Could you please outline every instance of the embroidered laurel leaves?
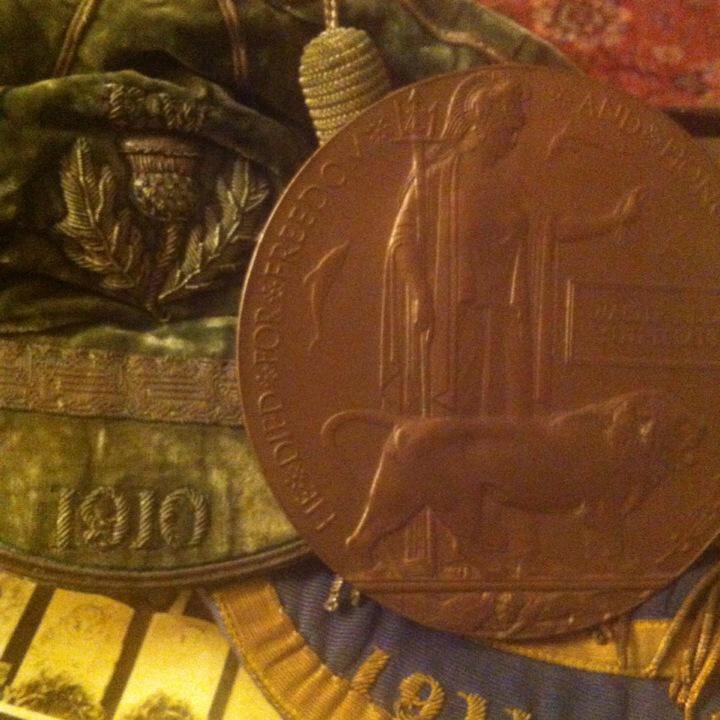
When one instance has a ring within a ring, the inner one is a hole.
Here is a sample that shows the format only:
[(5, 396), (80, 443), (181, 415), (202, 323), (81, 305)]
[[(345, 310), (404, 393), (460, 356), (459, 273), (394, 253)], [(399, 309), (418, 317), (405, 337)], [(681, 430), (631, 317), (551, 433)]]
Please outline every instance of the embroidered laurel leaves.
[(140, 219), (136, 208), (121, 196), (118, 177), (110, 166), (95, 161), (89, 141), (81, 137), (77, 141), (61, 166), (61, 186), (67, 210), (66, 215), (54, 228), (63, 235), (63, 248), (67, 257), (80, 267), (96, 276), (101, 287), (118, 295), (126, 301), (144, 308), (160, 319), (169, 319), (172, 314), (167, 307), (196, 293), (211, 289), (225, 276), (240, 271), (252, 248), (257, 229), (264, 217), (271, 191), (268, 183), (246, 159), (238, 159), (217, 180), (215, 190), (201, 221), (194, 221), (190, 218)]
[(237, 271), (240, 263), (254, 242), (255, 233), (270, 192), (268, 183), (254, 174), (249, 163), (244, 160), (237, 160), (234, 164), (229, 184), (223, 177), (219, 179), (217, 187), (218, 205), (207, 210), (204, 224), (197, 226), (191, 231), (184, 256), (169, 275), (159, 296), (160, 301), (166, 303), (211, 287), (220, 276)]
[(67, 209), (67, 215), (55, 228), (65, 235), (64, 249), (69, 258), (87, 271), (101, 275), (100, 285), (109, 290), (141, 290), (147, 271), (147, 259), (144, 253), (141, 233), (133, 223), (130, 212), (126, 209), (116, 212), (114, 207), (118, 186), (111, 170), (107, 165), (96, 169), (87, 140), (81, 138), (75, 144), (71, 152), (62, 164), (61, 183)]

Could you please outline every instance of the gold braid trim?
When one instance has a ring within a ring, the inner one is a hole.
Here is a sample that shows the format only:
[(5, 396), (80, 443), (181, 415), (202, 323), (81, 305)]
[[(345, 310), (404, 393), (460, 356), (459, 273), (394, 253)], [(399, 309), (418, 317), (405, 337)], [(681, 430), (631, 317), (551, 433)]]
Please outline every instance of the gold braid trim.
[(324, 0), (324, 16), (326, 28), (330, 29), (339, 27), (339, 13), (338, 0)]
[(256, 579), (213, 594), (213, 596), (236, 647), (243, 657), (245, 667), (258, 683), (268, 698), (284, 717), (294, 720), (392, 720), (389, 713), (372, 702), (369, 695), (352, 687), (351, 682), (334, 674), (330, 670), (306, 643), (282, 608), (278, 596), (268, 581)]
[(0, 409), (50, 413), (80, 417), (99, 417), (230, 426), (242, 425), (242, 413), (233, 360), (210, 357), (190, 358), (186, 359), (31, 343), (26, 341), (0, 341)]
[(472, 48), (493, 62), (500, 63), (512, 62), (513, 58), (479, 39), (476, 34), (468, 32), (443, 29), (427, 16), (417, 5), (414, 0), (398, 0), (399, 4), (403, 6), (418, 22), (424, 28), (440, 41), (452, 45), (457, 45)]
[[(295, 720), (390, 720), (390, 714), (372, 702), (367, 692), (389, 661), (387, 654), (379, 649), (374, 650), (351, 681), (335, 675), (309, 647), (285, 612), (270, 582), (258, 579), (218, 592), (213, 596), (236, 647), (242, 655), (249, 671), (280, 712)], [(627, 677), (641, 677), (670, 680), (670, 697), (682, 708), (684, 720), (694, 720), (705, 688), (720, 664), (720, 562), (702, 578), (687, 597), (673, 620), (637, 620), (629, 623), (629, 657), (627, 662), (614, 644), (598, 642), (596, 634), (589, 632), (573, 638), (531, 643), (492, 643), (493, 647), (515, 654), (576, 669), (610, 673)], [(437, 693), (432, 711), (442, 707), (442, 697)], [(417, 687), (405, 687), (408, 697), (412, 696)], [(520, 710), (514, 717), (523, 718)]]
[(627, 643), (630, 658), (624, 658), (622, 652), (612, 644), (599, 645), (589, 636), (567, 641), (536, 642), (523, 644), (492, 643), (499, 649), (532, 658), (579, 669), (658, 679), (670, 679), (669, 696), (682, 710), (685, 720), (695, 720), (698, 706), (706, 687), (720, 666), (720, 562), (708, 571), (687, 596), (672, 621), (637, 620), (629, 624)]
[[(66, 32), (61, 50), (53, 70), (53, 77), (62, 77), (68, 74), (76, 57), (77, 51), (92, 18), (102, 0), (80, 0), (80, 1)], [(227, 28), (230, 42), (234, 80), (238, 87), (244, 86), (247, 75), (247, 60), (246, 51), (241, 34), (241, 23), (235, 0), (218, 0), (218, 5)]]
[[(349, 681), (332, 673), (297, 631), (290, 617), (286, 614), (272, 585), (264, 579), (254, 579), (214, 593), (213, 598), (223, 618), (227, 631), (245, 662), (245, 666), (274, 706), (286, 717), (296, 720), (393, 720), (392, 715), (371, 701), (368, 691), (389, 660), (386, 653), (377, 649), (372, 652), (356, 675)], [(665, 640), (675, 624), (670, 620), (638, 620), (630, 623), (629, 658), (625, 666), (617, 648), (610, 643), (601, 644), (591, 632), (566, 640), (525, 643), (493, 643), (493, 648), (575, 669), (609, 673), (627, 677), (648, 677), (651, 663), (655, 663), (653, 677), (667, 680), (681, 672), (683, 646), (675, 650)], [(705, 684), (720, 656), (720, 639), (711, 644), (698, 683)], [(685, 716), (686, 720), (693, 720), (692, 708)], [(698, 693), (689, 695), (689, 700), (697, 702)], [(442, 703), (438, 694), (435, 710)], [(657, 657), (662, 647), (664, 656)], [(523, 717), (517, 709), (515, 717)], [(691, 604), (696, 600), (688, 596)], [(679, 615), (688, 615), (681, 610)]]
[(247, 66), (247, 53), (244, 43), (242, 39), (240, 18), (235, 0), (218, 0), (218, 5), (224, 20), (227, 29), (230, 42), (234, 80), (237, 87), (240, 88), (244, 86), (247, 78), (248, 69)]
[(62, 47), (53, 71), (53, 77), (62, 77), (68, 74), (76, 57), (77, 51), (92, 18), (99, 5), (101, 0), (80, 0), (66, 33)]

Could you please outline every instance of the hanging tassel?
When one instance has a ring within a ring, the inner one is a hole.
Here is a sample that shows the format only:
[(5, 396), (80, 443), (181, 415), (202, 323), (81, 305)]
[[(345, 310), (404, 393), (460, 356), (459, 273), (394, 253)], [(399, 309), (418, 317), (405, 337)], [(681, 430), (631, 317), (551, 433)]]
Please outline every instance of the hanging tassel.
[(390, 82), (385, 66), (375, 45), (367, 33), (360, 29), (338, 26), (338, 0), (325, 0), (325, 19), (326, 29), (306, 46), (301, 60), (300, 71), (300, 82), (311, 117), (320, 143), (324, 143), (361, 112), (385, 95), (390, 90)]

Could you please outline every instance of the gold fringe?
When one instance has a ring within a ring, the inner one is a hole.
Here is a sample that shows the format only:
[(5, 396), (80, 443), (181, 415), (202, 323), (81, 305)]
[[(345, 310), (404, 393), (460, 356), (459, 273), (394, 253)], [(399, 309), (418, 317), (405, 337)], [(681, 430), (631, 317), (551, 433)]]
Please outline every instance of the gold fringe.
[(652, 677), (656, 676), (661, 665), (670, 652), (673, 645), (686, 629), (692, 613), (696, 605), (703, 595), (720, 577), (720, 564), (706, 574), (703, 578), (686, 597), (680, 609), (671, 622), (667, 633), (658, 648), (654, 657), (646, 670), (647, 676)]
[[(667, 634), (671, 624), (669, 620), (635, 620), (628, 624), (627, 637), (623, 636), (612, 642), (612, 636), (606, 640), (598, 640), (597, 633), (588, 631), (572, 637), (529, 642), (488, 642), (492, 647), (505, 652), (574, 669), (639, 678), (648, 677), (647, 668), (656, 656), (658, 648)], [(672, 677), (679, 664), (679, 654), (669, 654), (658, 669), (657, 677), (668, 679)]]
[(720, 606), (720, 562), (711, 568), (687, 596), (671, 624), (653, 659), (646, 670), (646, 677), (658, 677), (660, 667), (673, 650), (681, 657), (670, 680), (669, 696), (683, 711), (685, 720), (693, 720), (702, 694), (720, 662), (720, 624), (717, 619)]

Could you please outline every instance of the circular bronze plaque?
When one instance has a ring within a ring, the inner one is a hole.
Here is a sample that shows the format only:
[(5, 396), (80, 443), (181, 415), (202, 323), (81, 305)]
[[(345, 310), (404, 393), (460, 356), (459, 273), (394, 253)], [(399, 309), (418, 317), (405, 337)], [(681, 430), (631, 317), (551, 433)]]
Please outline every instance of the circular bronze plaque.
[(315, 154), (290, 186), (266, 228), (246, 284), (239, 331), (241, 381), (247, 428), (268, 480), (299, 532), (332, 568), (384, 604), (425, 624), (478, 637), (535, 638), (586, 627), (628, 610), (682, 572), (717, 535), (720, 508), (720, 402), (720, 181), (710, 159), (674, 124), (638, 102), (573, 74), (516, 66), (443, 76), (396, 92), (369, 110)]

